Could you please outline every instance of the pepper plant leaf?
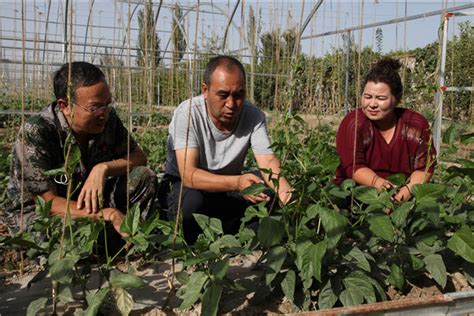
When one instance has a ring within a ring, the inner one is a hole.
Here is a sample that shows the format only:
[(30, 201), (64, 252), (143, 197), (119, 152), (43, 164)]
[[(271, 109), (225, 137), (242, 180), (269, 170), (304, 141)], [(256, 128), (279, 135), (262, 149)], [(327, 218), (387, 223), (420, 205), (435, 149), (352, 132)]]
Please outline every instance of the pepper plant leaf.
[(446, 185), (427, 183), (422, 184), (417, 184), (413, 186), (411, 191), (415, 198), (418, 204), (429, 202), (436, 201), (445, 194), (446, 190)]
[(353, 247), (347, 255), (355, 260), (356, 260), (357, 264), (358, 267), (368, 272), (372, 271), (371, 270), (370, 264), (367, 258), (367, 254), (361, 251), (358, 247)]
[(321, 290), (318, 297), (318, 305), (320, 309), (328, 309), (333, 307), (337, 301), (338, 300), (338, 296), (334, 293), (334, 291), (332, 287), (331, 280), (328, 280), (328, 281)]
[(345, 307), (353, 306), (362, 304), (364, 299), (362, 295), (355, 289), (344, 289), (339, 296), (339, 298), (344, 306)]
[(449, 249), (450, 249), (465, 260), (471, 263), (474, 263), (474, 234), (467, 226), (463, 226), (462, 228), (455, 232), (448, 242), (447, 245)]
[(266, 217), (261, 219), (257, 235), (261, 245), (266, 248), (272, 247), (273, 246), (279, 244), (285, 234), (285, 230), (281, 222), (271, 217)]
[(40, 298), (31, 302), (28, 306), (26, 314), (28, 316), (36, 316), (40, 310), (44, 308), (45, 307), (48, 300), (47, 298)]
[(84, 314), (87, 316), (96, 316), (105, 298), (109, 292), (111, 288), (103, 288), (94, 293), (90, 293), (87, 297), (88, 307)]
[(389, 181), (396, 186), (399, 187), (403, 186), (406, 182), (406, 178), (404, 174), (394, 174), (387, 177), (388, 182)]
[(202, 271), (195, 271), (191, 276), (186, 286), (184, 295), (182, 296), (183, 300), (180, 306), (180, 309), (188, 309), (199, 299), (201, 291), (208, 278), (207, 274)]
[(133, 309), (134, 301), (130, 293), (123, 288), (115, 288), (113, 292), (115, 297), (116, 305), (122, 316), (123, 315), (129, 315), (129, 314), (132, 310)]
[(201, 315), (206, 316), (212, 316), (217, 315), (219, 303), (221, 298), (222, 291), (223, 289), (221, 285), (213, 284), (210, 285), (212, 286), (207, 287), (204, 292), (202, 298), (202, 306)]
[(369, 224), (369, 228), (372, 233), (381, 238), (390, 242), (393, 242), (395, 236), (394, 232), (394, 228), (392, 223), (388, 215), (379, 214), (375, 214), (368, 219)]
[(289, 301), (293, 303), (294, 301), (294, 295), (296, 280), (296, 276), (294, 271), (290, 269), (286, 274), (286, 275), (281, 284), (281, 288), (283, 292)]
[(405, 278), (404, 278), (402, 269), (397, 265), (396, 264), (392, 264), (390, 268), (390, 274), (388, 278), (388, 282), (398, 289), (401, 290), (403, 287), (405, 282)]
[(325, 240), (313, 245), (310, 249), (311, 258), (313, 269), (313, 274), (316, 280), (320, 281), (321, 283), (321, 275), (322, 261), (327, 249), (327, 242)]
[(351, 292), (358, 292), (368, 303), (372, 303), (376, 301), (375, 292), (370, 279), (367, 275), (360, 271), (352, 271), (348, 276), (343, 279), (343, 283), (346, 289)]
[(248, 187), (241, 191), (241, 195), (257, 195), (262, 193), (269, 189), (265, 184), (261, 183), (257, 183)]
[(270, 284), (280, 271), (283, 264), (285, 260), (287, 253), (286, 249), (285, 248), (281, 246), (277, 246), (270, 249), (267, 254), (266, 259), (267, 257), (267, 265), (269, 269), (271, 270), (266, 273), (265, 277), (266, 285), (270, 285)]
[(113, 269), (110, 273), (110, 280), (109, 280), (113, 288), (138, 288), (143, 286), (146, 284), (140, 277), (133, 275), (129, 273), (123, 273), (119, 271)]
[(445, 265), (442, 258), (439, 254), (432, 254), (427, 256), (422, 260), (425, 262), (427, 271), (428, 271), (435, 281), (443, 288), (446, 286), (447, 278), (447, 273)]
[(226, 275), (229, 268), (229, 257), (225, 258), (225, 259), (212, 264), (210, 268), (211, 275), (215, 278), (219, 280), (222, 280)]
[(346, 228), (349, 223), (347, 218), (339, 213), (333, 210), (328, 209), (318, 205), (318, 215), (319, 215), (326, 234), (328, 244), (328, 248), (334, 248), (337, 244), (342, 236), (346, 233)]
[(299, 275), (303, 282), (305, 289), (309, 287), (312, 283), (313, 271), (313, 266), (311, 256), (312, 256), (311, 252), (311, 248), (313, 245), (312, 241), (306, 240), (304, 241), (299, 241), (296, 245), (296, 260), (295, 262), (299, 272)]
[(79, 259), (79, 256), (67, 256), (63, 258), (55, 261), (50, 268), (51, 279), (60, 283), (65, 284), (71, 284), (74, 274), (74, 269), (75, 265)]
[(394, 225), (398, 228), (402, 228), (406, 227), (407, 223), (408, 216), (412, 207), (413, 207), (414, 203), (413, 201), (410, 201), (403, 203), (390, 214), (390, 217)]

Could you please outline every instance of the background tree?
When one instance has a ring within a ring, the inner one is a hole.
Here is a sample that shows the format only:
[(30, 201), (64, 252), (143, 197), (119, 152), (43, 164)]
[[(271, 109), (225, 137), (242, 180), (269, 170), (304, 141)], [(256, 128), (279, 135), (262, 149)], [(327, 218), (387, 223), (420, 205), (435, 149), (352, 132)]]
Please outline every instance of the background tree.
[(173, 54), (172, 52), (173, 58), (173, 64), (177, 65), (176, 64), (180, 62), (184, 55), (186, 48), (185, 34), (183, 32), (184, 26), (181, 21), (183, 15), (179, 4), (176, 2), (173, 12), (174, 16), (172, 26), (172, 31), (171, 38), (172, 36)]
[(253, 102), (255, 102), (255, 75), (256, 67), (258, 60), (258, 46), (257, 39), (259, 38), (259, 34), (261, 29), (260, 20), (260, 16), (257, 22), (253, 9), (251, 5), (249, 8), (249, 15), (248, 30), (247, 39), (250, 55), (250, 67), (249, 94), (248, 98)]
[(375, 33), (375, 37), (376, 43), (377, 53), (381, 54), (382, 53), (383, 41), (383, 32), (381, 28), (377, 28)]
[(136, 61), (139, 68), (140, 75), (136, 77), (138, 81), (144, 80), (138, 86), (143, 88), (145, 90), (142, 95), (146, 95), (146, 99), (140, 101), (145, 101), (149, 105), (159, 102), (158, 97), (158, 66), (161, 60), (160, 44), (160, 40), (156, 31), (152, 1), (148, 0), (143, 7), (138, 13), (139, 32), (137, 44), (137, 56)]

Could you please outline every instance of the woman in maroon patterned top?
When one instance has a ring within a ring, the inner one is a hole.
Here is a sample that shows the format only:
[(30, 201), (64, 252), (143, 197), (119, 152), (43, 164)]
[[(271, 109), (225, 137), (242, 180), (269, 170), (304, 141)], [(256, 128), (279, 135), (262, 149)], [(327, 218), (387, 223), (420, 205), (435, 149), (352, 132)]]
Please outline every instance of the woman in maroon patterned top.
[(379, 190), (392, 188), (393, 184), (386, 179), (389, 175), (401, 173), (405, 175), (409, 180), (408, 184), (400, 188), (394, 197), (398, 201), (405, 201), (411, 197), (411, 189), (413, 185), (428, 181), (433, 173), (436, 153), (432, 143), (430, 128), (426, 119), (420, 114), (411, 110), (397, 107), (401, 100), (403, 92), (401, 80), (397, 71), (400, 67), (400, 62), (387, 58), (378, 62), (370, 71), (365, 79), (360, 108), (348, 114), (341, 123), (337, 132), (336, 145), (341, 162), (336, 174), (336, 183), (340, 183), (345, 179), (352, 179), (358, 184), (375, 187)]

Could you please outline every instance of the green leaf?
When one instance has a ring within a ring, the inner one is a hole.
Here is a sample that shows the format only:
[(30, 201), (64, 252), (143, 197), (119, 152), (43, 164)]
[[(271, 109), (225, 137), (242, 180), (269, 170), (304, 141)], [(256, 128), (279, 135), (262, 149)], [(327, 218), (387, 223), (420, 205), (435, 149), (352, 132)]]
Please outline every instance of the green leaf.
[(374, 289), (372, 285), (370, 277), (359, 271), (352, 271), (348, 276), (343, 279), (343, 283), (346, 289), (352, 293), (354, 291), (358, 292), (368, 303), (376, 302), (376, 298)]
[(334, 248), (337, 244), (346, 231), (346, 227), (348, 226), (348, 222), (347, 218), (334, 210), (327, 209), (318, 205), (318, 213), (325, 231), (328, 243), (328, 248)]
[(209, 246), (209, 250), (210, 250), (216, 253), (219, 253), (222, 248), (228, 248), (226, 249), (233, 248), (238, 249), (242, 246), (241, 245), (237, 239), (232, 235), (225, 235), (218, 239)]
[(262, 218), (259, 226), (257, 235), (261, 245), (266, 248), (272, 247), (274, 245), (279, 244), (285, 234), (285, 230), (281, 222), (271, 217)]
[(356, 183), (351, 179), (347, 179), (345, 180), (344, 180), (342, 184), (339, 186), (344, 190), (349, 190), (355, 187)]
[(390, 274), (388, 278), (388, 282), (398, 289), (400, 290), (403, 288), (405, 281), (402, 269), (397, 265), (392, 263), (390, 271), (391, 269)]
[(214, 218), (210, 218), (210, 224), (209, 226), (210, 228), (214, 233), (219, 235), (224, 233), (223, 232), (222, 223), (220, 219)]
[(439, 254), (432, 254), (427, 256), (422, 260), (425, 262), (427, 271), (428, 271), (436, 282), (443, 288), (446, 286), (447, 278), (447, 274), (445, 265), (442, 258)]
[(222, 290), (222, 286), (220, 285), (213, 284), (210, 286), (206, 288), (202, 297), (202, 306), (201, 315), (206, 316), (212, 316), (217, 315), (219, 303), (221, 298)]
[(268, 189), (268, 188), (265, 184), (261, 183), (257, 183), (248, 187), (241, 191), (241, 195), (257, 195), (262, 193)]
[(214, 252), (209, 250), (201, 253), (200, 256), (192, 257), (191, 257), (184, 262), (184, 266), (196, 265), (202, 263), (212, 260), (214, 260), (220, 257), (220, 255)]
[(446, 190), (446, 186), (439, 184), (426, 183), (424, 184), (417, 184), (413, 186), (411, 191), (415, 198), (417, 203), (423, 203), (436, 201), (445, 194)]
[(408, 215), (409, 214), (412, 207), (413, 207), (414, 203), (413, 201), (409, 201), (409, 202), (402, 203), (399, 207), (394, 210), (390, 216), (392, 221), (395, 226), (399, 228), (403, 228), (406, 227)]
[(443, 142), (444, 143), (450, 145), (454, 145), (454, 143), (459, 133), (458, 128), (459, 130), (458, 125), (454, 124), (451, 124), (446, 130), (443, 134), (442, 138)]
[(132, 311), (134, 302), (132, 297), (130, 293), (129, 293), (123, 288), (116, 288), (114, 289), (114, 293), (116, 304), (116, 305), (122, 316), (124, 316), (128, 315)]
[(70, 284), (74, 275), (74, 267), (77, 262), (80, 258), (77, 256), (68, 256), (56, 261), (52, 264), (50, 269), (51, 279), (60, 283), (65, 284)]
[(281, 284), (281, 288), (283, 292), (289, 301), (293, 303), (294, 301), (294, 293), (295, 289), (296, 277), (295, 272), (292, 270), (288, 270), (287, 274), (286, 275)]
[(213, 264), (212, 266), (211, 264), (211, 274), (217, 279), (222, 280), (226, 275), (229, 268), (229, 259), (228, 257), (223, 260)]
[(66, 170), (65, 171), (66, 174), (73, 174), (75, 170), (77, 165), (80, 161), (81, 157), (81, 154), (79, 146), (76, 146), (72, 145), (71, 150), (67, 164), (65, 167)]
[(115, 288), (138, 288), (143, 286), (146, 284), (140, 277), (127, 273), (123, 273), (119, 271), (113, 269), (110, 273), (110, 284)]
[(414, 271), (422, 269), (425, 265), (423, 261), (424, 260), (422, 260), (414, 255), (410, 255), (410, 259), (411, 265)]
[(416, 209), (415, 210), (416, 212), (422, 214), (423, 217), (427, 219), (437, 227), (440, 221), (440, 205), (434, 201), (425, 201), (422, 203), (417, 205)]
[(299, 275), (302, 280), (304, 285), (304, 289), (307, 289), (312, 284), (313, 276), (313, 266), (311, 256), (311, 248), (313, 247), (313, 243), (309, 240), (305, 240), (305, 241), (297, 243), (296, 248), (296, 260), (295, 262), (299, 272)]
[(50, 200), (47, 202), (39, 196), (37, 196), (35, 202), (35, 212), (42, 218), (49, 218), (52, 205), (52, 200)]
[(265, 280), (266, 278), (266, 285), (269, 285), (280, 271), (286, 257), (287, 253), (285, 248), (281, 246), (276, 246), (278, 247), (271, 248), (268, 252), (266, 256), (267, 261), (266, 264), (270, 269), (270, 271), (266, 273)]
[(48, 300), (47, 298), (40, 298), (31, 302), (28, 306), (26, 315), (29, 316), (36, 316), (39, 311), (45, 307)]
[(121, 232), (129, 234), (130, 236), (134, 236), (137, 232), (140, 218), (140, 213), (139, 204), (137, 203), (131, 208), (129, 210), (126, 214), (124, 220), (123, 220), (120, 228)]
[(64, 175), (65, 173), (65, 168), (63, 167), (60, 168), (52, 169), (51, 170), (43, 171), (43, 174), (48, 177), (53, 177), (57, 175)]
[(23, 235), (20, 234), (12, 238), (8, 237), (3, 241), (4, 245), (15, 245), (28, 249), (45, 250), (36, 243), (23, 238)]
[(350, 195), (351, 195), (351, 192), (346, 190), (342, 190), (342, 188), (338, 186), (331, 188), (328, 193), (333, 196), (343, 199), (344, 199)]
[(180, 271), (175, 274), (176, 278), (180, 284), (184, 285), (188, 283), (190, 278), (189, 277), (188, 273), (187, 273), (183, 271)]
[(204, 231), (205, 230), (209, 227), (210, 219), (208, 216), (201, 214), (193, 214), (193, 216), (201, 229)]
[(358, 186), (353, 190), (354, 194), (354, 197), (361, 201), (361, 202), (365, 203), (369, 205), (378, 204), (380, 204), (380, 200), (379, 195), (376, 189), (372, 187), (362, 186)]
[(362, 269), (368, 272), (372, 271), (371, 270), (370, 264), (368, 260), (367, 259), (367, 254), (361, 251), (358, 247), (355, 247), (351, 249), (352, 250), (348, 253), (348, 257), (349, 256), (357, 261), (357, 266)]
[(328, 280), (328, 281), (321, 290), (319, 294), (318, 300), (318, 304), (320, 309), (327, 309), (332, 308), (337, 301), (338, 299), (337, 295), (334, 292), (331, 284), (331, 280)]
[(390, 220), (389, 216), (381, 214), (375, 214), (368, 219), (369, 225), (370, 223), (369, 229), (373, 234), (381, 238), (390, 242), (393, 242), (395, 236), (394, 233), (394, 228)]
[(387, 179), (389, 181), (396, 186), (399, 187), (403, 186), (406, 182), (406, 178), (404, 174), (394, 174), (388, 176)]
[(74, 301), (74, 300), (70, 287), (67, 286), (65, 287), (59, 291), (58, 296), (59, 301), (64, 304), (70, 303)]
[(84, 314), (87, 316), (96, 316), (105, 298), (111, 289), (107, 288), (103, 288), (94, 293), (90, 293), (87, 297), (88, 307)]
[(191, 276), (188, 283), (187, 283), (183, 297), (183, 301), (180, 306), (180, 309), (185, 310), (183, 309), (188, 309), (199, 299), (201, 291), (208, 278), (207, 274), (202, 271), (195, 271)]
[(363, 302), (363, 296), (356, 290), (358, 289), (346, 289), (341, 292), (339, 298), (344, 306), (345, 307), (353, 306), (362, 304)]
[(471, 263), (474, 263), (474, 236), (472, 231), (468, 227), (464, 226), (456, 232), (453, 235), (450, 239), (447, 244), (448, 248), (461, 257), (465, 260)]
[(310, 248), (311, 259), (313, 268), (313, 274), (316, 280), (320, 282), (321, 282), (321, 275), (322, 261), (327, 249), (327, 242), (324, 240), (314, 245)]
[(460, 139), (461, 143), (466, 144), (474, 142), (474, 133), (469, 133), (465, 134), (462, 134), (460, 137)]

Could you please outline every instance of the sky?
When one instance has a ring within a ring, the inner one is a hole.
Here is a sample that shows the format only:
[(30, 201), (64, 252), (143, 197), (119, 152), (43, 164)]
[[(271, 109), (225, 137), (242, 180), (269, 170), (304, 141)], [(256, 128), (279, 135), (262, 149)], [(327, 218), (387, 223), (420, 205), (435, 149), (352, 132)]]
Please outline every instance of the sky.
[[(310, 21), (302, 36), (301, 48), (304, 54), (320, 56), (335, 48), (339, 48), (343, 45), (341, 35), (336, 35), (314, 38), (309, 37), (322, 33), (429, 12), (437, 10), (472, 4), (470, 12), (474, 14), (474, 1), (456, 1), (452, 0), (434, 1), (411, 1), (407, 0), (391, 1), (354, 1), (334, 0), (324, 1)], [(65, 1), (53, 0), (50, 7), (48, 30), (45, 22), (48, 15), (48, 0), (25, 0), (25, 32), (22, 31), (22, 1), (4, 1), (0, 1), (0, 39), (2, 59), (17, 60), (21, 57), (22, 40), (25, 36), (25, 48), (27, 60), (50, 63), (61, 62), (63, 46)], [(124, 57), (128, 55), (128, 16), (132, 16), (130, 35), (130, 54), (134, 57), (138, 30), (137, 13), (142, 6), (137, 1), (71, 0), (73, 4), (73, 37), (75, 58), (96, 62), (106, 46)], [(227, 51), (242, 51), (244, 62), (248, 47), (245, 37), (247, 32), (248, 14), (250, 6), (256, 12), (262, 33), (277, 29), (285, 30), (293, 26), (297, 26), (308, 17), (316, 1), (264, 1), (242, 0), (237, 7), (227, 38)], [(199, 14), (196, 13), (197, 1), (179, 1), (186, 15), (183, 25), (187, 33), (188, 51), (192, 53), (197, 29), (196, 44), (202, 48), (211, 37), (221, 42), (229, 19), (237, 1), (215, 1), (201, 1)], [(383, 33), (382, 52), (388, 52), (394, 50), (406, 50), (424, 46), (437, 40), (437, 35), (442, 16), (438, 15), (412, 21), (396, 23), (380, 27)], [(172, 26), (172, 9), (175, 1), (163, 1), (158, 21), (157, 29), (161, 42), (161, 48), (171, 50), (169, 40)], [(375, 48), (375, 27), (359, 32), (353, 32), (355, 43)], [(469, 21), (474, 24), (474, 15), (462, 17), (456, 16), (449, 20), (449, 37), (455, 36), (458, 31), (458, 22)], [(155, 0), (155, 12), (160, 1)], [(45, 37), (50, 44), (45, 45)], [(86, 27), (89, 19), (90, 28)]]

